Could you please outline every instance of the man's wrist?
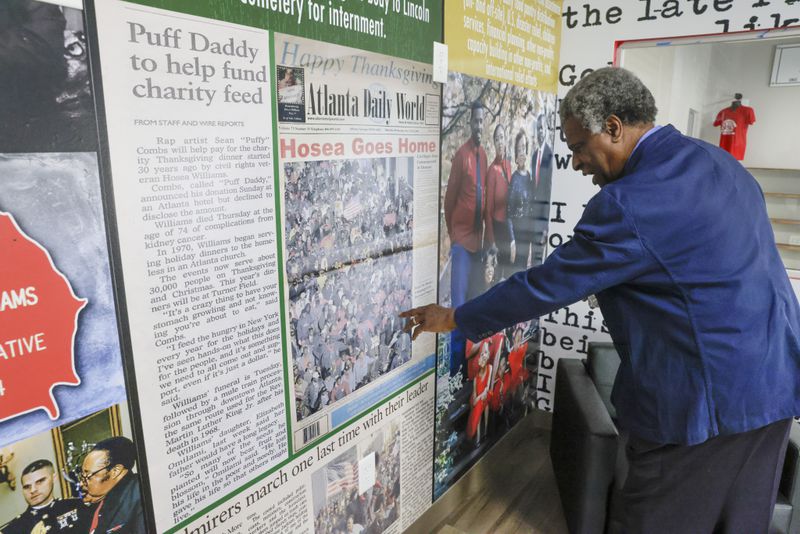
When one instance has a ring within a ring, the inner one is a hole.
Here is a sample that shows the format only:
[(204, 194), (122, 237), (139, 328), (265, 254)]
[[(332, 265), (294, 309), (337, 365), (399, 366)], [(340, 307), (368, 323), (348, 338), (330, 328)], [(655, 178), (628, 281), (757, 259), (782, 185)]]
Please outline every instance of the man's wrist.
[(449, 329), (452, 330), (456, 329), (458, 325), (457, 324), (455, 318), (455, 312), (456, 308), (449, 308), (448, 313), (447, 320)]

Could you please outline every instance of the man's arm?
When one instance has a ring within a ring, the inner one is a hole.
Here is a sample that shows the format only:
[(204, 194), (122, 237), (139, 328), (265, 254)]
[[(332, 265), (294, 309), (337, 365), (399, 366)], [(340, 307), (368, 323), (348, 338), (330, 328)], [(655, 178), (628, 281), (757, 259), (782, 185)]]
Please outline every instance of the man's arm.
[(659, 266), (652, 256), (645, 250), (632, 223), (616, 200), (602, 191), (589, 202), (581, 220), (575, 228), (572, 240), (556, 249), (542, 265), (518, 273), (456, 309), (431, 305), (406, 311), (400, 316), (409, 318), (406, 328), (413, 331), (414, 338), (423, 331), (444, 332), (459, 328), (469, 340), (476, 341), (512, 325), (552, 312), (605, 289), (634, 279)]
[(581, 220), (575, 228), (572, 240), (556, 249), (542, 265), (518, 273), (455, 310), (454, 319), (459, 329), (471, 340), (480, 339), (520, 322), (545, 315), (610, 287), (632, 280), (658, 265), (644, 248), (633, 225), (621, 205), (611, 196), (600, 191), (589, 203)]

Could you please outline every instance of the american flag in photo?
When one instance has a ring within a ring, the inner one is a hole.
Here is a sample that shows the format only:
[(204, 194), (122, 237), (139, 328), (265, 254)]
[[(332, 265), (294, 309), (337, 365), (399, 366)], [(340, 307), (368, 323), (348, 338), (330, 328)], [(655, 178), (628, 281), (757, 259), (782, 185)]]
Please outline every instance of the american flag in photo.
[(343, 217), (347, 220), (351, 220), (360, 214), (363, 208), (360, 198), (357, 197), (350, 200), (345, 206), (343, 212)]
[(326, 467), (327, 485), (327, 496), (332, 497), (342, 491), (354, 488), (358, 488), (358, 467), (356, 463), (348, 461), (343, 461)]

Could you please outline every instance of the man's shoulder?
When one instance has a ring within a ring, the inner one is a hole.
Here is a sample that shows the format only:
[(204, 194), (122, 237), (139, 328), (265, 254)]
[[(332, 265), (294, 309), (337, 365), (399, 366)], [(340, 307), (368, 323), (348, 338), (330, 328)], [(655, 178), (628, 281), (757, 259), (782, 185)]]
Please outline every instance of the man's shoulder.
[[(454, 158), (464, 157), (465, 154), (469, 154), (474, 150), (476, 145), (473, 142), (471, 138), (469, 138), (457, 149)], [(482, 147), (478, 146), (481, 150), (482, 150)]]
[(112, 490), (106, 498), (113, 495), (115, 497), (120, 501), (132, 500), (140, 500), (141, 496), (140, 491), (140, 485), (138, 475), (129, 471), (121, 482), (114, 488)]
[[(676, 167), (683, 168), (688, 172), (693, 172), (692, 164), (697, 164), (705, 161), (710, 163), (721, 164), (725, 167), (732, 163), (737, 163), (734, 167), (738, 170), (740, 166), (732, 156), (725, 150), (718, 146), (701, 139), (688, 136), (676, 131), (677, 135), (669, 141), (672, 144), (667, 147), (667, 154), (676, 162)], [(683, 149), (683, 154), (676, 149)]]
[(640, 220), (643, 214), (655, 209), (660, 212), (682, 212), (696, 209), (696, 204), (684, 202), (664, 203), (661, 199), (670, 198), (680, 199), (722, 194), (727, 191), (740, 197), (745, 193), (754, 195), (759, 190), (750, 186), (755, 182), (748, 171), (726, 151), (703, 140), (687, 136), (670, 127), (663, 136), (661, 130), (645, 141), (634, 165), (622, 178), (605, 186), (589, 203), (595, 208), (613, 202), (634, 218)]
[(10, 521), (0, 532), (0, 534), (13, 534), (22, 533), (27, 534), (34, 523), (32, 522), (33, 516), (31, 513), (31, 508), (29, 507)]
[(104, 509), (110, 507), (113, 511), (111, 515), (120, 514), (120, 516), (127, 516), (132, 512), (137, 513), (141, 513), (136, 511), (140, 505), (141, 497), (139, 480), (136, 474), (129, 472), (122, 481), (109, 492), (104, 499), (105, 502)]
[(12, 519), (0, 530), (0, 534), (11, 534), (19, 531), (19, 525), (21, 521), (24, 521), (24, 517), (28, 510), (18, 515)]
[(621, 193), (625, 191), (620, 187), (616, 181), (606, 185), (598, 191), (587, 201), (582, 215), (581, 220), (592, 218), (610, 211), (617, 211), (622, 209), (622, 202)]
[(631, 170), (631, 174), (641, 172), (654, 178), (657, 176), (652, 173), (653, 168), (661, 168), (675, 166), (674, 171), (692, 171), (692, 165), (704, 160), (709, 161), (725, 158), (726, 152), (718, 147), (700, 139), (685, 135), (670, 125), (662, 128), (643, 142), (641, 146), (632, 157), (636, 160), (636, 165)]

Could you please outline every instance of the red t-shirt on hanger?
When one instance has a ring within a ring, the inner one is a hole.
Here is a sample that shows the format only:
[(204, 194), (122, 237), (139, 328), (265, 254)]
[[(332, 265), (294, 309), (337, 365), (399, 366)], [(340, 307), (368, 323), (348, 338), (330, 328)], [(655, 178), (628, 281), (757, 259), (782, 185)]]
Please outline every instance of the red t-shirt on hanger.
[(719, 146), (729, 152), (738, 160), (744, 159), (746, 147), (746, 142), (747, 130), (749, 126), (755, 123), (755, 116), (753, 108), (741, 105), (734, 110), (729, 107), (719, 111), (713, 124), (715, 126), (721, 126), (721, 130)]

